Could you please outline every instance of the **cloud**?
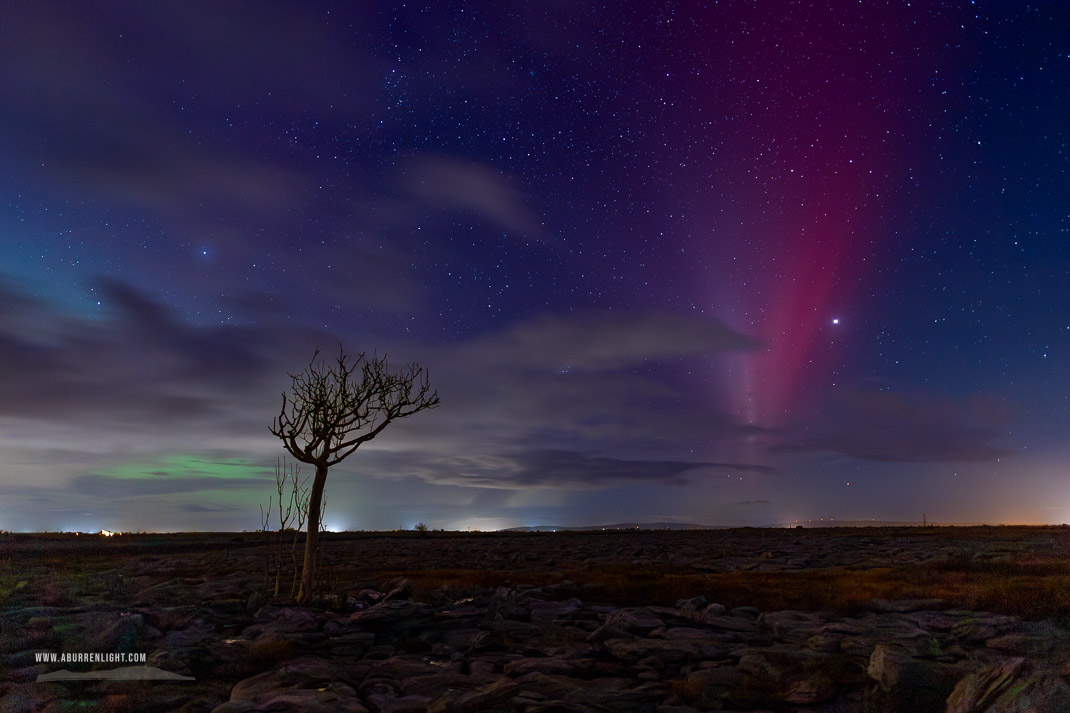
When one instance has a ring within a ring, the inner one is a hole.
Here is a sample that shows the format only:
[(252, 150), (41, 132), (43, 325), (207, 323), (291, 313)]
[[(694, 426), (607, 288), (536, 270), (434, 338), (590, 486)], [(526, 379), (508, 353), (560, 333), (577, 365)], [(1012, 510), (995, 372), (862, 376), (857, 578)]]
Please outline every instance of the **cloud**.
[(683, 475), (705, 471), (742, 470), (752, 472), (773, 472), (765, 466), (697, 461), (663, 460), (628, 460), (553, 449), (528, 450), (513, 457), (518, 470), (511, 482), (523, 487), (567, 488), (572, 487), (590, 488), (632, 482), (646, 482), (673, 485), (683, 485), (689, 482)]
[(649, 366), (754, 346), (755, 342), (713, 320), (649, 311), (636, 314), (592, 311), (565, 317), (537, 317), (465, 342), (429, 351), (425, 364), (443, 402), (438, 410), (396, 423), (360, 455), (370, 477), (417, 477), (427, 482), (485, 488), (565, 487), (598, 488), (610, 480), (623, 483), (632, 477), (658, 483), (681, 477), (679, 468), (707, 467), (769, 473), (770, 467), (731, 456), (743, 450), (724, 446), (742, 442), (759, 430), (735, 421), (698, 389), (688, 389)]
[[(712, 320), (648, 311), (634, 314), (594, 310), (567, 317), (540, 316), (466, 341), (443, 345), (391, 342), (372, 331), (342, 334), (302, 327), (260, 311), (254, 324), (192, 324), (140, 289), (118, 280), (99, 280), (96, 289), (104, 311), (96, 320), (73, 319), (42, 301), (0, 289), (0, 366), (21, 378), (0, 380), (0, 444), (9, 459), (8, 483), (37, 484), (42, 468), (50, 473), (49, 511), (61, 507), (54, 499), (90, 497), (109, 500), (115, 509), (144, 510), (145, 495), (169, 498), (214, 489), (249, 495), (251, 513), (270, 486), (269, 479), (222, 479), (208, 466), (179, 477), (160, 460), (161, 454), (184, 454), (212, 465), (236, 458), (267, 468), (282, 450), (266, 428), (278, 409), (279, 393), (290, 384), (285, 373), (300, 370), (316, 345), (329, 349), (340, 342), (389, 352), (395, 367), (411, 357), (427, 367), (443, 401), (442, 408), (400, 421), (335, 469), (331, 478), (390, 479), (426, 485), (425, 500), (435, 500), (434, 488), (451, 487), (465, 503), (492, 489), (510, 493), (595, 490), (631, 483), (681, 485), (705, 471), (773, 472), (768, 466), (732, 457), (733, 449), (720, 447), (749, 437), (756, 430), (736, 422), (698, 389), (684, 388), (656, 366), (756, 345), (752, 340)], [(136, 475), (116, 468), (147, 463)]]
[(991, 461), (1008, 454), (1007, 450), (996, 443), (1000, 435), (998, 427), (1007, 418), (1003, 409), (978, 399), (962, 402), (878, 391), (852, 391), (838, 394), (829, 407), (807, 428), (815, 435), (804, 435), (798, 432), (788, 434), (772, 450), (782, 452), (833, 452), (864, 460), (887, 462), (972, 462)]
[[(23, 379), (0, 382), (0, 395), (8, 389), (26, 393), (28, 398), (15, 409), (10, 402), (0, 398), (0, 415), (9, 407), (18, 415), (28, 408), (35, 413), (71, 416), (92, 409), (97, 417), (111, 413), (148, 413), (180, 419), (197, 414), (205, 415), (260, 392), (266, 382), (271, 382), (269, 393), (276, 394), (285, 381), (285, 372), (307, 361), (315, 345), (343, 342), (345, 337), (285, 319), (265, 310), (254, 324), (192, 323), (181, 319), (175, 310), (128, 283), (110, 278), (96, 278), (94, 295), (101, 300), (101, 317), (88, 320), (74, 318), (42, 301), (34, 301), (35, 319), (24, 323), (0, 322), (0, 363), (31, 363)], [(10, 304), (0, 291), (0, 310)]]
[(244, 509), (239, 506), (233, 505), (207, 505), (195, 503), (187, 503), (179, 506), (179, 509), (185, 512), (196, 513), (244, 513)]
[[(386, 62), (361, 43), (354, 44), (341, 24), (326, 23), (320, 10), (290, 4), (239, 0), (224, 7), (203, 0), (77, 7), (46, 1), (0, 3), (0, 129), (7, 162), (20, 171), (11, 184), (78, 201), (86, 215), (85, 242), (90, 251), (121, 252), (125, 272), (152, 271), (177, 295), (199, 290), (202, 295), (233, 290), (234, 273), (199, 275), (194, 288), (179, 270), (160, 275), (155, 263), (159, 256), (180, 257), (204, 245), (211, 248), (210, 259), (246, 270), (253, 261), (259, 274), (272, 269), (283, 283), (300, 268), (307, 272), (292, 281), (304, 290), (317, 269), (291, 241), (314, 223), (322, 234), (304, 243), (338, 243), (338, 236), (355, 232), (350, 201), (369, 192), (369, 172), (355, 166), (356, 158), (330, 168), (305, 139), (326, 127), (359, 133), (372, 119), (377, 76)], [(375, 11), (349, 7), (350, 19), (374, 21)], [(142, 255), (122, 247), (138, 243), (149, 249)]]
[(528, 237), (539, 238), (544, 231), (522, 192), (511, 186), (508, 178), (489, 166), (457, 158), (437, 156), (414, 158), (405, 163), (395, 180), (400, 189), (417, 203), (428, 209), (453, 211), (477, 214), (507, 231)]
[(761, 342), (734, 330), (716, 319), (683, 315), (653, 310), (638, 312), (591, 310), (579, 314), (563, 316), (553, 315), (540, 316), (475, 341), (467, 350), (478, 360), (478, 351), (485, 351), (495, 360), (506, 360), (513, 365), (554, 370), (558, 372), (612, 370), (635, 365), (645, 361), (703, 355), (724, 352), (750, 351), (761, 348)]
[[(450, 345), (391, 344), (364, 333), (358, 341), (427, 365), (443, 399), (443, 409), (395, 425), (376, 442), (404, 451), (417, 447), (448, 453), (516, 453), (550, 441), (563, 450), (606, 452), (620, 458), (659, 460), (671, 455), (683, 440), (743, 437), (755, 430), (739, 424), (701, 396), (635, 366), (753, 347), (755, 342), (715, 321), (650, 311), (636, 314), (594, 310), (569, 317), (538, 317), (468, 341)], [(0, 417), (27, 448), (34, 442), (26, 418), (101, 432), (131, 434), (131, 441), (150, 437), (153, 445), (172, 437), (194, 443), (256, 434), (270, 443), (266, 430), (289, 371), (299, 370), (316, 346), (355, 342), (354, 337), (273, 321), (270, 312), (260, 313), (256, 325), (195, 325), (180, 320), (173, 310), (127, 283), (108, 278), (97, 282), (104, 316), (90, 321), (68, 318), (45, 303), (0, 289), (0, 367), (21, 377), (0, 381)], [(70, 449), (74, 440), (67, 435), (63, 446)]]
[(740, 505), (747, 506), (762, 505), (766, 505), (770, 504), (770, 501), (762, 499), (757, 499), (755, 500), (748, 500), (740, 501), (735, 504)]
[[(171, 311), (125, 283), (107, 279), (98, 282), (97, 293), (110, 316), (91, 322), (66, 318), (39, 303), (33, 307), (42, 321), (26, 322), (0, 321), (0, 366), (21, 378), (0, 380), (0, 415), (98, 423), (144, 424), (155, 428), (217, 416), (274, 373), (269, 358), (273, 338), (269, 331), (227, 326), (197, 327), (176, 321)], [(23, 299), (0, 293), (0, 309), (18, 308)]]
[[(40, 54), (52, 54), (55, 64), (41, 62), (31, 83), (23, 72), (5, 72), (0, 82), (17, 101), (0, 114), (0, 124), (22, 139), (13, 146), (23, 158), (22, 165), (35, 167), (36, 176), (56, 179), (74, 188), (186, 221), (225, 211), (243, 212), (249, 215), (284, 214), (287, 205), (293, 203), (311, 180), (301, 169), (264, 161), (254, 153), (231, 144), (208, 146), (193, 139), (181, 117), (169, 113), (129, 86), (131, 78), (110, 58), (100, 58), (97, 47), (76, 47), (88, 37), (80, 35), (72, 39), (72, 45), (53, 53), (52, 48), (22, 47), (27, 65), (36, 65)], [(86, 66), (95, 72), (72, 86), (71, 77), (79, 77)], [(11, 77), (23, 77), (21, 84)], [(52, 46), (64, 44), (54, 39)]]
[[(701, 444), (714, 447), (726, 440), (742, 440), (757, 430), (735, 420), (699, 388), (689, 388), (663, 372), (681, 369), (685, 359), (701, 358), (728, 350), (751, 348), (756, 342), (714, 320), (650, 311), (631, 313), (596, 310), (563, 317), (539, 316), (468, 341), (426, 352), (432, 383), (438, 388), (443, 405), (433, 416), (399, 423), (376, 447), (390, 446), (401, 441), (454, 454), (489, 454), (495, 457), (553, 445), (555, 449), (599, 453), (625, 459), (648, 460), (678, 459), (682, 450)], [(700, 451), (693, 460), (732, 460), (736, 458), (707, 458)]]
[[(326, 24), (317, 10), (288, 4), (236, 0), (225, 7), (203, 0), (165, 0), (149, 5), (75, 6), (44, 0), (32, 3), (4, 3), (0, 37), (20, 72), (7, 73), (6, 81), (31, 83), (43, 97), (52, 99), (85, 94), (154, 94), (152, 82), (162, 76), (179, 76), (190, 89), (189, 101), (175, 109), (193, 112), (215, 103), (231, 107), (230, 116), (240, 116), (245, 105), (252, 111), (285, 111), (296, 105), (303, 111), (352, 121), (372, 102), (376, 89), (373, 71), (352, 72), (352, 67), (367, 67), (375, 58), (351, 40), (343, 26)], [(374, 11), (352, 10), (374, 21)], [(132, 52), (145, 61), (130, 63)]]
[(69, 492), (79, 497), (118, 499), (149, 496), (170, 496), (181, 493), (203, 493), (222, 490), (254, 490), (258, 493), (266, 492), (266, 481), (258, 479), (244, 479), (204, 476), (180, 476), (144, 478), (122, 478), (99, 474), (85, 474), (73, 477), (69, 485)]
[(369, 451), (350, 464), (358, 476), (395, 479), (414, 477), (431, 484), (472, 488), (526, 491), (533, 489), (590, 490), (632, 483), (658, 484), (679, 486), (692, 482), (684, 476), (723, 471), (774, 474), (775, 468), (756, 464), (664, 459), (632, 459), (603, 456), (585, 452), (561, 449), (532, 448), (524, 450), (496, 453), (446, 454), (415, 451), (399, 452)]

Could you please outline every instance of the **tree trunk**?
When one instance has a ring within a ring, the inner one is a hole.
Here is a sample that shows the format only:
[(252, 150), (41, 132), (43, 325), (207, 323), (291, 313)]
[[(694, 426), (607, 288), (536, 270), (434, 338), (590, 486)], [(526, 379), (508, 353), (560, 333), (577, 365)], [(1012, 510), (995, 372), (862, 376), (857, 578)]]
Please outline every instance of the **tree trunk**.
[(316, 472), (310, 493), (308, 507), (307, 531), (303, 566), (300, 587), (297, 598), (297, 604), (304, 606), (308, 604), (311, 596), (317, 561), (320, 519), (321, 513), (321, 501), (328, 469), (326, 463), (316, 463)]

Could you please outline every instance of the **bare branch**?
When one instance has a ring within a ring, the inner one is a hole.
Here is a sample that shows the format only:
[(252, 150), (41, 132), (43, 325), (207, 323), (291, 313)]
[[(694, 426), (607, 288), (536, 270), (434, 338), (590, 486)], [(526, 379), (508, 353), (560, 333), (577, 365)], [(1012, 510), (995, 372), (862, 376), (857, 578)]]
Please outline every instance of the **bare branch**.
[(270, 518), (271, 498), (269, 495), (269, 502), (266, 511), (262, 503), (260, 506), (262, 525), (262, 530), (260, 531), (267, 532)]
[[(331, 363), (320, 359), (319, 347), (301, 373), (290, 373), (291, 386), (288, 392), (283, 392), (280, 410), (270, 426), (270, 432), (281, 440), (286, 451), (298, 461), (315, 465), (316, 475), (311, 487), (306, 489), (293, 477), (292, 503), (295, 504), (299, 529), (307, 522), (304, 568), (298, 602), (307, 603), (311, 590), (322, 511), (323, 488), (328, 467), (341, 462), (363, 444), (377, 436), (393, 421), (439, 406), (438, 391), (431, 391), (428, 373), (415, 362), (396, 372), (390, 370), (386, 355), (360, 353), (350, 356), (341, 348)], [(280, 501), (280, 516), (284, 512)]]

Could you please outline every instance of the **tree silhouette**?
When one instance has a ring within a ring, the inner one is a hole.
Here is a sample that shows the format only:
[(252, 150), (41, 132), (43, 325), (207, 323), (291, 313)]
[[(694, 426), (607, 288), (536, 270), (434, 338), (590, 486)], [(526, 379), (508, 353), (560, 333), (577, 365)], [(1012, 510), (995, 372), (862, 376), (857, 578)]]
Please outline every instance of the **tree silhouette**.
[(283, 392), (281, 412), (273, 421), (270, 432), (282, 440), (285, 448), (295, 459), (316, 467), (309, 498), (304, 560), (297, 602), (304, 605), (310, 600), (317, 561), (322, 494), (329, 467), (337, 464), (353, 453), (359, 446), (378, 435), (393, 421), (439, 405), (437, 390), (431, 391), (427, 372), (415, 363), (396, 373), (390, 371), (386, 358), (373, 355), (369, 358), (363, 352), (352, 358), (341, 349), (333, 364), (320, 360), (318, 347), (308, 365), (298, 374), (288, 374), (292, 381), (289, 392)]

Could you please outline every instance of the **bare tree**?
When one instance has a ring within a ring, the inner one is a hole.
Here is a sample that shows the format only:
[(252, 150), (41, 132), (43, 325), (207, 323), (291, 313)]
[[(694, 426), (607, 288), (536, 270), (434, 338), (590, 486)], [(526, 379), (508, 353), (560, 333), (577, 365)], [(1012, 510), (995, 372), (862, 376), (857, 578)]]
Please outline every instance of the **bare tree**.
[(292, 534), (290, 551), (292, 568), (291, 599), (295, 595), (298, 572), (296, 550), (298, 535), (304, 524), (308, 509), (308, 493), (307, 478), (300, 478), (300, 467), (283, 459), (277, 459), (275, 469), (276, 491), (278, 495), (278, 529), (273, 531), (271, 524), (271, 509), (273, 496), (269, 496), (267, 510), (261, 505), (262, 532), (269, 533), (269, 544), (265, 561), (265, 580), (269, 581), (271, 567), (275, 569), (275, 580), (273, 596), (277, 598), (280, 594), (283, 568), (283, 540)]
[(385, 355), (381, 358), (373, 354), (369, 359), (363, 352), (352, 358), (341, 349), (333, 364), (320, 360), (318, 347), (309, 363), (301, 373), (289, 375), (292, 381), (290, 391), (282, 393), (282, 408), (269, 430), (283, 441), (285, 449), (297, 460), (314, 466), (316, 470), (309, 497), (304, 560), (297, 602), (303, 605), (310, 600), (317, 561), (322, 495), (329, 467), (342, 461), (363, 444), (379, 434), (393, 421), (439, 405), (438, 391), (431, 391), (427, 372), (415, 363), (396, 373), (390, 371)]

